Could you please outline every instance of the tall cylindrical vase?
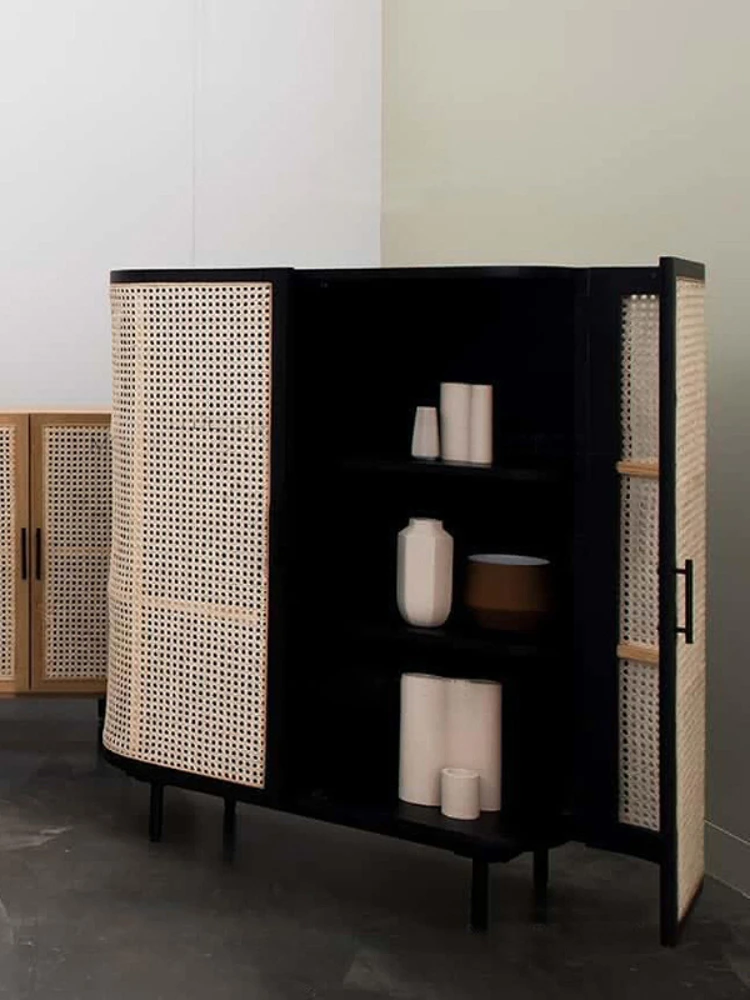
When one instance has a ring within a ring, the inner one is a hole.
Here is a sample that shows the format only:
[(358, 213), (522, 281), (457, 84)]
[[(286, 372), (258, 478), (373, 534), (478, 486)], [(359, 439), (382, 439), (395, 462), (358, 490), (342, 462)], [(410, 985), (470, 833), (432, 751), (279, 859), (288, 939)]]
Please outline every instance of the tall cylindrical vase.
[(441, 448), (442, 458), (447, 461), (470, 462), (471, 397), (471, 385), (463, 383), (441, 383), (440, 388)]
[(471, 385), (470, 414), (470, 461), (475, 464), (486, 465), (492, 465), (493, 457), (493, 387), (489, 385)]
[(440, 774), (445, 760), (446, 683), (443, 678), (425, 674), (405, 673), (401, 679), (399, 799), (413, 804), (435, 806), (440, 805)]
[(451, 611), (453, 566), (453, 537), (444, 529), (441, 521), (427, 518), (412, 518), (407, 526), (398, 535), (397, 598), (398, 608), (403, 618), (412, 625), (423, 627), (438, 627), (446, 621)]
[(445, 766), (475, 770), (479, 773), (480, 807), (482, 811), (499, 811), (501, 807), (501, 764), (502, 689), (499, 683), (486, 680), (451, 679), (447, 681), (446, 722), (447, 729)]

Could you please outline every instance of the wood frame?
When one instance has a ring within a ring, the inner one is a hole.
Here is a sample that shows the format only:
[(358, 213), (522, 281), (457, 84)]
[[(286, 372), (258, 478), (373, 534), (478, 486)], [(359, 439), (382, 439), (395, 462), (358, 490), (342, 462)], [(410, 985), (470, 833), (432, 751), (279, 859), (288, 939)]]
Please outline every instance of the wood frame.
[(16, 462), (14, 479), (16, 519), (13, 529), (19, 544), (23, 544), (22, 538), (25, 531), (26, 554), (25, 563), (27, 570), (25, 577), (23, 571), (24, 560), (19, 560), (14, 587), (16, 625), (15, 648), (15, 679), (11, 681), (0, 681), (0, 695), (5, 697), (28, 692), (30, 685), (29, 654), (29, 557), (29, 466), (28, 459), (29, 419), (27, 413), (0, 413), (0, 424), (14, 427), (16, 431)]
[(46, 652), (44, 622), (46, 607), (46, 580), (42, 552), (37, 552), (36, 545), (45, 545), (44, 534), (45, 513), (47, 501), (46, 476), (42, 443), (44, 428), (50, 426), (71, 426), (75, 425), (108, 426), (110, 422), (109, 410), (85, 411), (45, 411), (32, 412), (29, 419), (30, 543), (30, 571), (33, 563), (41, 572), (30, 572), (31, 635), (30, 640), (30, 689), (34, 693), (102, 696), (106, 689), (106, 679), (50, 679), (45, 676)]

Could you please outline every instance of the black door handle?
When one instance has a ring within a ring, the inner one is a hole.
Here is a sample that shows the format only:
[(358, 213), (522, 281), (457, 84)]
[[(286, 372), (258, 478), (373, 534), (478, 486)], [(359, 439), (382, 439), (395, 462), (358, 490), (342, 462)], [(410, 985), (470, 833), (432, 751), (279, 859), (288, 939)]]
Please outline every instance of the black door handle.
[(41, 580), (42, 566), (42, 557), (41, 546), (42, 542), (41, 535), (41, 528), (36, 528), (35, 537), (35, 577), (37, 581)]
[(21, 528), (21, 574), (22, 580), (27, 580), (28, 574), (28, 560), (27, 537), (27, 528)]
[(677, 568), (676, 573), (685, 577), (684, 604), (684, 610), (685, 622), (684, 626), (678, 626), (676, 630), (678, 634), (684, 634), (686, 644), (694, 644), (694, 561), (689, 559), (685, 561), (684, 568)]

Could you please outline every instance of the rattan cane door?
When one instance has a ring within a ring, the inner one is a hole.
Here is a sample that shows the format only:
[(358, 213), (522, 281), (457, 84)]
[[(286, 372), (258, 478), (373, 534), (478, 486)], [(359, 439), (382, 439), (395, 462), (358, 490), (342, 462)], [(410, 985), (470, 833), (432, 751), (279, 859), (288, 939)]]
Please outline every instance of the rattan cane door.
[(28, 545), (28, 416), (24, 414), (0, 414), (0, 694), (10, 694), (29, 690), (28, 644), (29, 612)]
[(111, 450), (108, 414), (43, 414), (31, 414), (31, 498), (32, 690), (51, 693), (98, 693), (104, 691), (107, 665), (107, 594), (111, 533)]
[(670, 259), (662, 262), (660, 342), (660, 481), (660, 629), (661, 827), (665, 840), (665, 861), (662, 868), (662, 925), (665, 941), (673, 942), (701, 887), (704, 873), (706, 622), (706, 343), (704, 270), (700, 266)]
[(618, 635), (618, 820), (628, 827), (658, 832), (660, 828), (659, 807), (659, 679), (660, 663), (659, 632), (659, 297), (655, 294), (631, 294), (623, 297), (621, 307), (620, 408), (620, 565)]
[[(588, 562), (604, 604), (588, 591), (585, 606), (599, 612), (595, 619), (587, 615), (583, 630), (594, 639), (586, 668), (587, 713), (602, 725), (587, 724), (594, 736), (587, 743), (594, 766), (585, 761), (582, 768), (595, 798), (589, 803), (589, 843), (653, 860), (661, 867), (661, 926), (664, 943), (673, 943), (703, 879), (705, 672), (705, 500), (706, 378), (703, 266), (665, 258), (657, 268), (594, 272), (591, 285), (591, 411), (594, 429), (589, 431), (590, 465), (597, 477), (584, 529), (596, 556)], [(608, 579), (618, 597), (613, 636), (606, 610)], [(596, 510), (612, 511), (619, 504), (619, 531), (610, 535), (606, 516), (596, 521)], [(607, 474), (596, 471), (614, 451), (617, 472), (616, 495)], [(616, 671), (601, 670), (600, 665), (616, 649)], [(606, 554), (618, 550), (614, 568)]]
[(282, 441), (286, 417), (281, 394), (285, 364), (281, 340), (284, 329), (279, 272), (143, 272), (115, 274), (111, 288), (114, 368), (113, 445), (113, 536), (110, 606), (109, 680), (104, 745), (112, 753), (154, 766), (261, 790), (269, 788), (269, 696), (274, 680), (269, 666), (275, 643), (270, 636), (273, 617), (284, 604), (283, 592), (272, 601), (272, 587), (281, 580), (271, 535), (279, 528), (284, 464)]

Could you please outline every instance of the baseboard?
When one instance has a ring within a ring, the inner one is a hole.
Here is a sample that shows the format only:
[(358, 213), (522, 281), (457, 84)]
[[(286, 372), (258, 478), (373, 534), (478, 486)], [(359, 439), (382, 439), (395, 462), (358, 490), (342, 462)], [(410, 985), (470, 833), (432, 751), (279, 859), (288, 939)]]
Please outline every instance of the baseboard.
[(707, 821), (706, 826), (706, 873), (750, 898), (750, 842), (743, 839)]

